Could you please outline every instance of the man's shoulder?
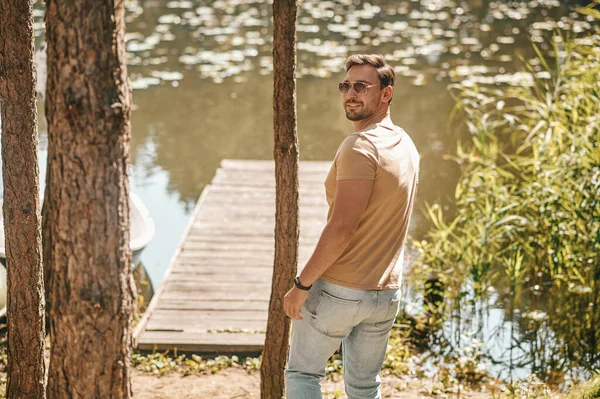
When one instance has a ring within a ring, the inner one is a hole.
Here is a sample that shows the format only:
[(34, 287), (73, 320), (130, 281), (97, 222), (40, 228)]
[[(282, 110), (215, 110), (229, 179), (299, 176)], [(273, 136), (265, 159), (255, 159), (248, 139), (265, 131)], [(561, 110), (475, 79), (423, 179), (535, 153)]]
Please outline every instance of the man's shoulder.
[(373, 142), (373, 136), (368, 134), (364, 131), (359, 131), (361, 132), (356, 132), (352, 133), (345, 137), (345, 138), (340, 146), (348, 148), (357, 147), (363, 147), (369, 149), (369, 148), (374, 149), (376, 148)]
[(344, 139), (340, 147), (340, 152), (356, 150), (373, 154), (377, 159), (379, 156), (379, 151), (372, 137), (371, 137), (363, 131), (359, 132), (356, 132), (349, 135)]

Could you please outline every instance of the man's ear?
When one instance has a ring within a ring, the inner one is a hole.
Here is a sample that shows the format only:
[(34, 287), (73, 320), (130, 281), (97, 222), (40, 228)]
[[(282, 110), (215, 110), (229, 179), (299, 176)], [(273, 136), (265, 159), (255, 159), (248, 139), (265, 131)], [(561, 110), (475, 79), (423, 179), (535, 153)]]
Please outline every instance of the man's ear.
[(383, 90), (383, 96), (382, 100), (389, 103), (391, 100), (393, 96), (394, 88), (391, 86), (386, 86)]

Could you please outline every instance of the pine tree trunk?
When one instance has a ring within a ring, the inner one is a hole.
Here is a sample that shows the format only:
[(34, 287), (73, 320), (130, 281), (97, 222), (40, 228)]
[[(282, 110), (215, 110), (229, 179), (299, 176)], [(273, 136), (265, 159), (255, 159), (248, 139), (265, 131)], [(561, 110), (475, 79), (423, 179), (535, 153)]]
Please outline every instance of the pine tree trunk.
[(48, 398), (128, 398), (132, 396), (130, 369), (132, 344), (131, 322), (134, 294), (129, 243), (129, 191), (128, 172), (130, 129), (131, 89), (127, 79), (124, 36), (125, 30), (123, 1), (71, 0), (47, 0), (48, 81), (46, 111), (48, 122), (48, 184), (44, 207), (45, 244), (52, 244), (44, 252), (49, 270), (48, 303), (50, 318), (51, 352), (48, 387)]
[(0, 93), (2, 129), (2, 149), (4, 196), (3, 209), (8, 291), (7, 304), (8, 331), (7, 398), (45, 398), (45, 387), (44, 341), (45, 337), (43, 272), (42, 265), (40, 202), (39, 195), (38, 142), (35, 81), (32, 0), (0, 0)]
[(297, 4), (296, 0), (274, 0), (273, 8), (274, 40), (274, 148), (276, 191), (275, 257), (267, 330), (261, 368), (261, 399), (276, 399), (283, 398), (285, 393), (284, 372), (289, 350), (290, 321), (283, 311), (283, 299), (286, 292), (290, 289), (297, 270), (299, 229), (298, 194), (298, 168), (299, 160), (296, 124), (296, 86), (295, 77), (296, 55), (296, 32)]

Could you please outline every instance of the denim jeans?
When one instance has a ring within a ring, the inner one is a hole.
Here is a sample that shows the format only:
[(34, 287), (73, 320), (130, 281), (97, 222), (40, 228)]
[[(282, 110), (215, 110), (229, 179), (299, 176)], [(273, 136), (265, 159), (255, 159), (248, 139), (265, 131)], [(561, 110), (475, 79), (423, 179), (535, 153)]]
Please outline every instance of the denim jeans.
[(292, 320), (291, 345), (288, 365), (285, 374), (287, 399), (315, 399), (322, 398), (320, 380), (324, 376), (328, 359), (342, 344), (345, 388), (348, 399), (377, 399), (381, 397), (380, 388), (381, 381), (379, 375), (385, 356), (390, 332), (399, 308), (400, 290), (389, 290), (369, 291), (343, 287), (323, 280), (317, 280), (312, 287), (307, 300), (300, 310), (301, 320)]

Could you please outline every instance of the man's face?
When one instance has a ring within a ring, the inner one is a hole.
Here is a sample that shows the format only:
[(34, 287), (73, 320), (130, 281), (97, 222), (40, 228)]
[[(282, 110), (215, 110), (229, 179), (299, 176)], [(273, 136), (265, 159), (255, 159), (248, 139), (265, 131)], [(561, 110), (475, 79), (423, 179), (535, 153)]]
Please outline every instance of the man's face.
[(359, 95), (352, 86), (349, 91), (343, 95), (343, 103), (347, 118), (352, 121), (359, 121), (367, 118), (374, 114), (380, 107), (386, 105), (381, 102), (382, 96), (382, 90), (380, 86), (380, 80), (376, 69), (370, 65), (355, 65), (347, 72), (345, 81), (350, 83), (363, 82), (369, 87), (366, 94)]

